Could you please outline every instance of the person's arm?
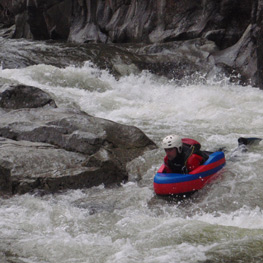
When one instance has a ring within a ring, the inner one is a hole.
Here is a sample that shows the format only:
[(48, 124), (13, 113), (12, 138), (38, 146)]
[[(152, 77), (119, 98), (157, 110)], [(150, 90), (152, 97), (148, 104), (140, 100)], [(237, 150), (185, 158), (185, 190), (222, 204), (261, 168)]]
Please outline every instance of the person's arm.
[(166, 173), (172, 173), (172, 171), (169, 166), (168, 163), (168, 158), (166, 155), (164, 158), (164, 165), (165, 167), (163, 172)]
[(188, 158), (187, 163), (187, 168), (188, 172), (190, 172), (197, 168), (202, 163), (203, 159), (200, 155), (194, 154), (193, 154)]

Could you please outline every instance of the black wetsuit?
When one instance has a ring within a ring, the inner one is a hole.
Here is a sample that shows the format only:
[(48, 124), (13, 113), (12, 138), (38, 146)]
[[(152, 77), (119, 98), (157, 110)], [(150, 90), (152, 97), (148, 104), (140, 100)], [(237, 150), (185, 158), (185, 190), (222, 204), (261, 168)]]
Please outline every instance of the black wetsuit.
[(180, 154), (172, 160), (168, 160), (168, 165), (170, 169), (171, 169), (173, 173), (183, 173), (184, 171), (185, 163), (185, 159), (183, 154)]

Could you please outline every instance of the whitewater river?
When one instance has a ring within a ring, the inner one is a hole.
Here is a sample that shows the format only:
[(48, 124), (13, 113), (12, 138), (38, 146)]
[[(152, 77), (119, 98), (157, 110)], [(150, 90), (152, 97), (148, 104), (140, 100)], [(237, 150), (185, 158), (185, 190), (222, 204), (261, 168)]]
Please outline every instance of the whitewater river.
[(148, 153), (129, 164), (130, 181), (120, 187), (106, 188), (102, 185), (91, 189), (71, 190), (63, 193), (43, 196), (27, 194), (10, 198), (0, 198), (0, 263), (8, 263), (170, 263), (263, 262), (263, 152), (263, 145), (253, 146), (247, 153), (233, 152), (237, 145), (237, 140), (240, 136), (251, 137), (263, 137), (263, 90), (231, 84), (225, 79), (218, 81), (197, 79), (195, 84), (178, 86), (176, 82), (157, 77), (146, 72), (116, 78), (105, 70), (100, 70), (89, 61), (78, 67), (69, 66), (60, 68), (46, 64), (36, 65), (18, 69), (0, 69), (1, 83), (17, 82), (41, 88), (53, 95), (58, 106), (76, 107), (92, 115), (139, 127), (159, 146), (163, 136), (173, 133), (198, 140), (204, 149), (210, 150), (225, 145), (227, 163), (220, 178), (189, 198), (168, 200), (156, 197), (153, 191), (153, 177), (162, 162), (164, 154), (162, 150), (158, 149)]

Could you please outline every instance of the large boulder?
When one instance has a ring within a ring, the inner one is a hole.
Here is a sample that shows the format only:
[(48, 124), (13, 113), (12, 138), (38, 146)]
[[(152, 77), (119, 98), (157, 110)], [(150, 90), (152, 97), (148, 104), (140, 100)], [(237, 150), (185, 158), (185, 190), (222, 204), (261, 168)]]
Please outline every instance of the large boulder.
[(108, 185), (121, 182), (127, 180), (128, 176), (122, 168), (116, 165), (114, 159), (103, 160), (99, 163), (89, 162), (85, 155), (67, 151), (48, 144), (38, 143), (34, 143), (26, 141), (15, 141), (0, 137), (0, 194), (21, 194), (34, 191), (35, 189), (47, 192), (57, 192), (66, 189), (75, 189), (96, 186), (101, 184)]
[[(35, 87), (24, 87), (22, 90), (20, 86), (7, 88), (0, 94), (2, 104), (6, 106), (4, 98), (8, 99), (7, 94), (17, 91), (8, 107), (0, 108), (1, 113), (0, 126), (0, 165), (0, 192), (15, 193), (24, 193), (37, 188), (52, 191), (57, 191), (61, 189), (89, 187), (104, 183), (106, 185), (127, 180), (128, 176), (126, 164), (142, 154), (147, 150), (154, 149), (155, 145), (144, 133), (134, 126), (123, 125), (103, 119), (94, 117), (75, 109), (57, 108), (43, 95), (40, 99)], [(32, 102), (27, 109), (25, 104), (21, 106), (20, 101), (21, 97), (30, 97)], [(47, 103), (41, 103), (43, 97)], [(20, 89), (22, 95), (17, 95)], [(10, 109), (12, 104), (15, 109)], [(34, 95), (36, 100), (34, 104)]]

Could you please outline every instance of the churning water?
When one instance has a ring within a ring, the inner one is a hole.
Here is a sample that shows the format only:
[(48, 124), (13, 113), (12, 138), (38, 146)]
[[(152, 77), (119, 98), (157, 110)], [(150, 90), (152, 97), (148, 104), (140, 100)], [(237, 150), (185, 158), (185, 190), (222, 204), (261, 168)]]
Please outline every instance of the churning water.
[(91, 189), (73, 190), (58, 194), (41, 196), (28, 194), (0, 200), (0, 262), (37, 263), (157, 263), (263, 262), (263, 180), (262, 145), (254, 146), (247, 153), (233, 152), (237, 145), (237, 137), (263, 137), (263, 90), (231, 84), (225, 79), (220, 81), (197, 79), (196, 84), (180, 85), (145, 72), (135, 75), (131, 74), (117, 79), (106, 71), (98, 69), (91, 62), (86, 62), (84, 66), (59, 68), (45, 64), (36, 65), (20, 69), (0, 69), (0, 78), (2, 83), (13, 81), (38, 87), (52, 94), (60, 107), (77, 107), (92, 115), (139, 127), (158, 145), (164, 136), (173, 133), (198, 140), (204, 149), (210, 150), (223, 146), (227, 149), (226, 157), (227, 163), (219, 179), (188, 198), (182, 200), (174, 199), (167, 200), (155, 196), (152, 185), (154, 175), (161, 163), (164, 154), (161, 149), (146, 153), (129, 164), (130, 181), (120, 187), (106, 188), (102, 185)]

